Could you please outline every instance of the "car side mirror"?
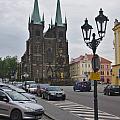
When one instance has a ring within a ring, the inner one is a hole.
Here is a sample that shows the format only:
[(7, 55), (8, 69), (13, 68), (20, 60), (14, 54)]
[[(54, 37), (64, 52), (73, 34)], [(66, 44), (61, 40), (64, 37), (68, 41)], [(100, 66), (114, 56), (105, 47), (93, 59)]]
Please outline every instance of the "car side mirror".
[(63, 89), (60, 90), (63, 91)]

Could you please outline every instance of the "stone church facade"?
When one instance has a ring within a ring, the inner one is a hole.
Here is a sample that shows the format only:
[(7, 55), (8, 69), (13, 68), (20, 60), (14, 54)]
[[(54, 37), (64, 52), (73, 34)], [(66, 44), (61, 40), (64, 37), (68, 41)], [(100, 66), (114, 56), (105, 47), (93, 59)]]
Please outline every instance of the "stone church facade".
[(60, 79), (58, 80), (68, 79), (70, 75), (69, 70), (69, 61), (68, 46), (68, 42), (66, 38), (67, 24), (67, 20), (65, 16), (65, 21), (66, 22), (62, 23), (62, 17), (61, 13), (60, 2), (59, 0), (57, 1), (57, 5), (55, 22), (54, 25), (51, 18), (51, 23), (49, 26), (48, 30), (44, 33), (44, 27), (45, 25), (44, 14), (41, 21), (41, 18), (39, 12), (38, 0), (35, 0), (34, 3), (34, 7), (32, 15), (29, 19), (28, 27), (29, 33), (29, 38), (26, 42), (26, 50), (24, 54), (21, 58), (21, 78), (23, 79), (22, 77), (26, 78), (26, 77), (32, 80), (38, 81), (39, 82), (45, 80), (53, 80)]

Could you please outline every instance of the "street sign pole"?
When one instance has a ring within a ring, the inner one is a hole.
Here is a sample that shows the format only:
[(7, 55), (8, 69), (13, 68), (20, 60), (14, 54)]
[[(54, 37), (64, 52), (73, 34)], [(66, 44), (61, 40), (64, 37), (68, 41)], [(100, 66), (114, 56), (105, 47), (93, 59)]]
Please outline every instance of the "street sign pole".
[[(97, 80), (94, 80), (94, 114), (95, 120), (98, 120), (98, 106), (97, 93)], [(100, 68), (100, 61), (99, 56), (94, 53), (96, 52), (93, 52), (92, 65), (92, 67), (94, 71), (94, 73), (98, 72)]]

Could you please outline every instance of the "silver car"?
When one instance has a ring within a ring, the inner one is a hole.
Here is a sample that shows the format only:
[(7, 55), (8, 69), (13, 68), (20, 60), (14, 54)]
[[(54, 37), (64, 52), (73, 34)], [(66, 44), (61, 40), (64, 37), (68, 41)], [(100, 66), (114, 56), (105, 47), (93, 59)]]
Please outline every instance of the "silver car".
[(44, 108), (40, 105), (34, 102), (33, 102), (23, 95), (13, 90), (7, 89), (0, 89), (0, 116), (3, 116), (8, 117), (12, 120), (20, 120), (25, 119), (29, 120), (32, 119), (32, 120), (34, 119), (39, 120), (37, 119), (41, 119), (41, 118), (44, 113)]
[(29, 93), (28, 93), (24, 90), (13, 85), (8, 84), (0, 83), (0, 88), (5, 89), (11, 89), (16, 91), (24, 95), (30, 99), (31, 100), (35, 102), (37, 102), (37, 100), (35, 96), (36, 95), (33, 95)]
[(24, 95), (30, 99), (31, 100), (35, 102), (37, 102), (37, 100), (35, 96), (35, 95), (28, 93), (24, 90), (13, 85), (8, 85), (10, 88)]

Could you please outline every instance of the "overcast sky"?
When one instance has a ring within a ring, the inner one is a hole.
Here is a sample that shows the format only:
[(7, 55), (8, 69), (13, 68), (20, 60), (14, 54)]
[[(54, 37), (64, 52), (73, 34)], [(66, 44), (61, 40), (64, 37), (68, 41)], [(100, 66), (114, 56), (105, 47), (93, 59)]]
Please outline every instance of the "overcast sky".
[[(88, 18), (89, 22), (93, 27), (93, 32), (97, 33), (94, 19), (97, 15), (101, 7), (103, 10), (105, 15), (109, 17), (109, 22), (107, 28), (106, 36), (100, 44), (97, 49), (97, 54), (110, 60), (114, 63), (114, 45), (113, 47), (114, 34), (112, 30), (114, 23), (115, 19), (119, 19), (117, 20), (120, 21), (120, 0), (61, 0), (61, 6), (63, 22), (64, 22), (64, 18), (66, 14), (68, 24), (67, 37), (69, 44), (69, 51), (70, 59), (73, 58), (81, 56), (79, 55), (83, 55), (86, 53), (92, 54), (92, 52), (85, 44), (83, 40), (81, 30), (80, 28), (84, 23), (85, 18)], [(0, 57), (4, 57), (9, 55), (12, 56), (18, 56), (18, 57), (20, 61), (20, 57), (24, 54), (26, 47), (25, 43), (28, 38), (29, 38), (28, 33), (28, 19), (29, 15), (31, 16), (33, 10), (34, 0), (0, 0)], [(45, 22), (46, 26), (44, 32), (46, 31), (50, 22), (51, 17), (52, 17), (54, 22), (57, 0), (38, 0), (39, 4), (40, 15), (42, 18), (43, 12), (45, 16)]]

